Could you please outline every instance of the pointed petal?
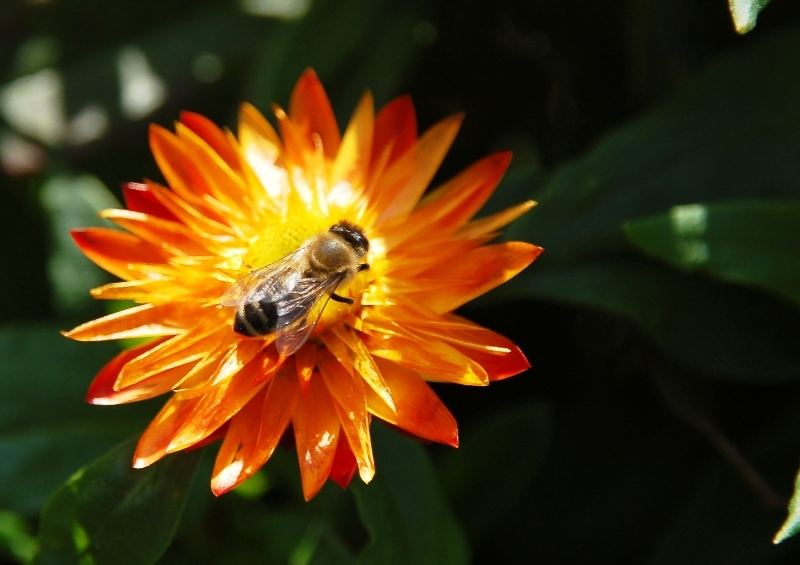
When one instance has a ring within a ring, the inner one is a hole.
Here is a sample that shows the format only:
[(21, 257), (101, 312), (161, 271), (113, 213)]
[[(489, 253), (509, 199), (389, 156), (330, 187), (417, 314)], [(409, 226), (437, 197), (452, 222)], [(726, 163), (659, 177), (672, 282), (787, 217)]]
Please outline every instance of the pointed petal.
[(123, 184), (122, 190), (127, 209), (168, 220), (177, 221), (176, 217), (160, 204), (153, 195), (148, 184), (129, 182)]
[(185, 303), (157, 305), (148, 304), (127, 309), (86, 323), (64, 333), (66, 337), (80, 341), (98, 341), (131, 338), (153, 337), (178, 334), (184, 331), (188, 325), (194, 323), (201, 314), (202, 310), (198, 305)]
[(388, 360), (415, 371), (425, 380), (439, 382), (447, 382), (465, 385), (482, 386), (489, 384), (489, 378), (483, 367), (461, 352), (441, 341), (430, 337), (418, 340), (407, 339), (402, 337), (384, 335), (379, 337), (371, 337), (367, 343), (372, 355)]
[(507, 242), (505, 243), (480, 247), (458, 257), (454, 257), (442, 262), (419, 276), (433, 280), (440, 279), (454, 282), (447, 288), (426, 288), (424, 284), (420, 284), (416, 295), (420, 304), (437, 313), (443, 313), (451, 311), (476, 297), (481, 295), (509, 280), (535, 260), (542, 251), (540, 247), (522, 242)]
[(392, 225), (381, 228), (388, 249), (396, 247), (405, 241), (422, 232), (434, 237), (452, 233), (467, 222), (472, 216), (480, 210), (494, 191), (509, 165), (511, 157), (511, 152), (502, 152), (487, 157), (475, 163), (424, 197), (417, 207), (408, 218), (398, 219)]
[(207, 437), (228, 421), (234, 415), (262, 388), (267, 380), (274, 375), (276, 368), (275, 360), (266, 355), (262, 355), (249, 363), (233, 376), (211, 388), (209, 392), (202, 396), (191, 417), (187, 419), (168, 445), (167, 452), (175, 452), (186, 448)]
[(340, 425), (332, 400), (321, 378), (312, 378), (307, 392), (299, 399), (293, 418), (293, 423), (304, 497), (309, 501), (322, 488), (330, 473), (340, 432)]
[(212, 492), (218, 496), (232, 489), (257, 472), (270, 457), (287, 427), (296, 406), (299, 389), (296, 378), (287, 370), (280, 370), (276, 376), (238, 413), (233, 417), (214, 466), (211, 484)]
[(180, 122), (184, 124), (207, 143), (228, 165), (232, 170), (237, 171), (239, 164), (239, 160), (234, 147), (232, 147), (223, 131), (219, 128), (209, 119), (199, 114), (187, 111), (180, 112)]
[(374, 165), (387, 148), (389, 147), (388, 162), (392, 163), (412, 146), (417, 139), (417, 126), (415, 110), (410, 96), (399, 96), (391, 101), (380, 110), (375, 120), (374, 137), (372, 148), (372, 157), (371, 161)]
[(149, 425), (140, 438), (133, 456), (133, 467), (138, 469), (148, 466), (162, 458), (166, 453), (166, 449), (175, 433), (192, 415), (193, 410), (199, 402), (200, 398), (188, 399), (180, 399), (172, 396)]
[(331, 174), (331, 183), (334, 187), (338, 182), (347, 181), (357, 190), (363, 190), (366, 183), (370, 162), (372, 140), (373, 136), (374, 105), (371, 93), (367, 92), (360, 101), (347, 128), (334, 162)]
[(536, 205), (535, 201), (529, 200), (496, 213), (470, 222), (461, 229), (458, 233), (460, 237), (468, 238), (473, 238), (494, 233), (512, 222), (528, 211)]
[(349, 372), (355, 371), (384, 401), (389, 407), (393, 406), (391, 391), (382, 377), (377, 365), (362, 340), (353, 332), (347, 329), (333, 328), (331, 332), (321, 335), (321, 339), (327, 348), (345, 369)]
[(289, 115), (293, 122), (304, 131), (308, 143), (313, 147), (311, 137), (315, 132), (321, 137), (324, 151), (326, 156), (331, 158), (337, 154), (340, 142), (340, 134), (330, 102), (321, 83), (313, 70), (307, 68), (296, 84), (290, 98)]
[(96, 264), (107, 271), (123, 279), (128, 279), (136, 277), (128, 267), (131, 263), (164, 263), (167, 256), (157, 248), (145, 242), (133, 235), (121, 231), (97, 227), (99, 228), (78, 228), (70, 231), (72, 237), (76, 244), (85, 255)]
[(443, 120), (433, 126), (422, 135), (418, 141), (385, 171), (381, 180), (381, 188), (375, 195), (370, 207), (378, 216), (379, 223), (409, 214), (417, 204), (443, 160), (455, 137), (463, 120), (463, 116), (459, 114)]
[(381, 371), (390, 387), (395, 400), (396, 412), (392, 412), (386, 404), (371, 390), (367, 389), (367, 400), (369, 411), (376, 416), (416, 436), (456, 447), (458, 446), (458, 431), (455, 419), (430, 387), (414, 372), (387, 361), (378, 360)]
[(136, 235), (143, 240), (148, 242), (168, 253), (174, 255), (192, 254), (197, 255), (208, 255), (208, 250), (204, 247), (201, 239), (182, 224), (130, 210), (109, 209), (101, 212), (101, 217), (112, 221)]
[(86, 400), (89, 404), (102, 405), (110, 405), (127, 403), (154, 397), (169, 391), (172, 385), (180, 379), (181, 375), (176, 373), (161, 375), (154, 379), (141, 383), (142, 386), (127, 389), (120, 391), (115, 391), (113, 387), (122, 368), (128, 361), (159, 344), (161, 340), (157, 340), (124, 351), (118, 354), (101, 369), (95, 377), (89, 387), (86, 396)]
[(352, 480), (358, 467), (356, 459), (347, 441), (338, 441), (337, 447), (329, 478), (338, 484), (342, 489), (346, 489)]
[(346, 371), (329, 353), (326, 359), (320, 366), (320, 371), (326, 386), (334, 400), (334, 405), (347, 441), (357, 461), (360, 476), (365, 483), (370, 482), (375, 475), (375, 467), (370, 436), (370, 415), (366, 406), (366, 391), (362, 380), (357, 376)]

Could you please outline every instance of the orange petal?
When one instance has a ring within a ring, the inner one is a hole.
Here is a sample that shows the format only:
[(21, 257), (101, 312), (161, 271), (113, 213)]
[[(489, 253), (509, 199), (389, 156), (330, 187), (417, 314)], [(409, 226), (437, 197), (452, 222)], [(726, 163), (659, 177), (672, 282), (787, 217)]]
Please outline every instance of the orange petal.
[(180, 122), (184, 124), (208, 144), (228, 165), (234, 171), (238, 170), (239, 166), (239, 159), (234, 147), (232, 147), (223, 131), (218, 128), (211, 120), (199, 114), (187, 111), (180, 112)]
[(70, 231), (72, 237), (76, 244), (87, 257), (96, 264), (107, 271), (121, 278), (126, 279), (134, 278), (134, 274), (128, 268), (131, 263), (164, 263), (167, 256), (157, 248), (128, 233), (106, 228), (78, 228)]
[[(153, 388), (157, 389), (165, 385), (162, 381), (159, 386), (154, 387), (149, 383), (147, 391), (139, 390), (135, 391), (127, 390), (123, 392), (114, 391), (113, 386), (122, 367), (129, 361), (144, 352), (156, 346), (162, 340), (158, 340), (125, 350), (118, 354), (102, 367), (89, 386), (86, 396), (86, 401), (91, 404), (103, 405), (110, 404), (120, 404), (151, 397), (146, 394)], [(169, 385), (160, 392), (156, 392), (153, 396), (169, 390)]]
[(183, 142), (183, 148), (206, 180), (211, 193), (218, 199), (246, 215), (252, 203), (247, 202), (249, 191), (242, 179), (207, 143), (190, 129), (179, 122), (176, 126), (176, 132), (179, 140)]
[(274, 359), (266, 355), (261, 355), (246, 365), (237, 373), (213, 387), (201, 397), (190, 418), (185, 421), (168, 445), (167, 452), (175, 452), (186, 448), (207, 437), (225, 423), (243, 407), (263, 387), (265, 382), (274, 374), (276, 367)]
[(454, 139), (463, 120), (463, 116), (459, 114), (439, 122), (426, 131), (414, 145), (386, 170), (381, 179), (381, 188), (375, 195), (370, 207), (382, 222), (409, 214), (416, 205), (442, 162)]
[(453, 281), (449, 288), (441, 288), (431, 285), (436, 288), (427, 288), (421, 283), (416, 294), (420, 304), (437, 313), (443, 313), (451, 311), (476, 297), (481, 295), (509, 280), (535, 260), (542, 251), (540, 247), (522, 242), (507, 242), (505, 243), (480, 247), (462, 255), (441, 262), (435, 267), (425, 272), (419, 276), (433, 280)]
[(309, 501), (321, 489), (329, 475), (332, 467), (340, 432), (340, 423), (328, 391), (321, 378), (312, 378), (307, 391), (299, 398), (293, 419), (293, 425), (301, 475), (304, 498)]
[(393, 401), (389, 387), (383, 379), (377, 365), (363, 341), (351, 330), (334, 327), (332, 331), (320, 336), (326, 347), (348, 372), (356, 371), (361, 377), (384, 401), (389, 407), (393, 406)]
[(331, 177), (331, 184), (335, 186), (339, 181), (347, 181), (358, 190), (362, 190), (365, 185), (369, 169), (373, 134), (374, 110), (372, 95), (368, 92), (363, 96), (356, 109), (347, 128), (332, 168)]
[(230, 343), (232, 332), (226, 326), (221, 327), (213, 317), (208, 319), (203, 319), (189, 330), (167, 340), (152, 349), (145, 352), (129, 362), (122, 370), (115, 386), (118, 389), (126, 388), (165, 370), (195, 362), (203, 359), (213, 352), (219, 355), (217, 348), (222, 344)]
[(337, 447), (329, 478), (338, 484), (341, 488), (346, 489), (356, 472), (357, 468), (357, 462), (347, 441), (338, 441)]
[(197, 304), (179, 303), (172, 304), (154, 305), (148, 304), (127, 309), (86, 323), (64, 333), (66, 337), (80, 341), (98, 341), (131, 338), (153, 337), (180, 334), (201, 315), (202, 310)]
[(390, 148), (388, 155), (388, 162), (392, 163), (409, 149), (417, 139), (417, 127), (415, 110), (411, 98), (407, 96), (401, 96), (391, 101), (380, 110), (375, 121), (371, 163), (375, 164), (386, 149)]
[(102, 218), (110, 220), (136, 235), (143, 240), (148, 242), (170, 254), (177, 255), (188, 254), (205, 255), (209, 252), (203, 245), (200, 238), (180, 223), (166, 220), (138, 212), (128, 210), (108, 209), (99, 213)]
[(123, 184), (123, 194), (126, 205), (128, 209), (168, 220), (177, 221), (177, 218), (159, 203), (155, 198), (151, 192), (148, 184), (130, 182)]
[(133, 468), (142, 468), (150, 465), (163, 457), (166, 453), (166, 449), (171, 441), (173, 436), (192, 415), (194, 409), (199, 402), (200, 398), (186, 399), (171, 397), (149, 425), (139, 440), (133, 458)]
[(455, 348), (448, 345), (442, 341), (432, 338), (414, 340), (393, 336), (384, 335), (379, 337), (371, 337), (367, 343), (372, 355), (388, 360), (415, 371), (426, 380), (440, 382), (447, 382), (465, 385), (481, 386), (489, 384), (489, 377), (483, 367)]
[(338, 127), (330, 102), (324, 89), (315, 72), (311, 69), (307, 69), (297, 82), (291, 95), (289, 107), (289, 115), (292, 121), (304, 132), (309, 148), (314, 146), (311, 136), (316, 133), (321, 137), (325, 155), (330, 158), (334, 157), (339, 149), (340, 135)]
[(149, 128), (149, 141), (151, 150), (161, 171), (170, 187), (181, 196), (190, 195), (212, 194), (212, 189), (210, 183), (199, 166), (185, 146), (185, 142), (161, 126), (151, 124)]
[(208, 217), (203, 210), (199, 210), (166, 188), (153, 184), (150, 191), (163, 207), (192, 231), (199, 234), (208, 239), (216, 238), (220, 241), (231, 241), (232, 230), (229, 226)]
[(366, 406), (366, 391), (362, 380), (357, 376), (346, 371), (329, 353), (326, 360), (320, 365), (321, 374), (327, 388), (334, 400), (334, 406), (348, 443), (357, 461), (360, 477), (366, 483), (371, 481), (375, 473), (375, 467), (370, 436), (370, 416)]
[(268, 210), (283, 216), (286, 211), (286, 203), (290, 187), (286, 169), (283, 163), (278, 163), (283, 151), (281, 141), (273, 128), (258, 110), (249, 104), (242, 104), (239, 116), (239, 142), (246, 166), (244, 168), (249, 180), (248, 185), (252, 187), (251, 196), (258, 210)]
[(286, 370), (281, 370), (243, 409), (232, 418), (226, 435), (215, 462), (211, 483), (212, 492), (218, 496), (230, 490), (257, 472), (270, 457), (287, 427), (296, 406), (299, 389), (296, 379)]
[(317, 361), (317, 348), (313, 345), (306, 345), (299, 350), (294, 354), (296, 370), (300, 385), (305, 390), (313, 374)]
[(457, 447), (458, 443), (458, 431), (455, 419), (429, 386), (414, 372), (387, 361), (378, 360), (381, 371), (392, 391), (392, 395), (395, 400), (396, 412), (392, 411), (378, 396), (368, 389), (367, 394), (368, 409), (374, 415), (402, 429), (419, 437)]
[(494, 233), (501, 228), (512, 222), (535, 206), (535, 201), (530, 200), (496, 213), (470, 222), (459, 231), (458, 236), (466, 238), (473, 238)]

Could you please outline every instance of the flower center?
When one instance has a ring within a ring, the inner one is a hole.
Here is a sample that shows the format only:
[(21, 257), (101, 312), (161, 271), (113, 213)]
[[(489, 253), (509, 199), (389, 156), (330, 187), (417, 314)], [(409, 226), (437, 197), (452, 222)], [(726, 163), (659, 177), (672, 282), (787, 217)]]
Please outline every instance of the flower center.
[[(276, 223), (265, 227), (257, 238), (252, 242), (244, 259), (245, 268), (250, 271), (272, 264), (298, 250), (302, 245), (315, 236), (327, 231), (334, 222), (324, 218), (305, 218), (305, 222), (285, 223)], [(351, 309), (360, 307), (361, 294), (368, 284), (368, 271), (356, 275), (335, 289), (337, 295), (354, 299), (354, 304), (350, 305), (329, 299), (325, 296), (320, 296), (319, 301), (328, 301), (314, 332), (315, 336), (339, 322)], [(365, 256), (364, 261), (369, 261)]]

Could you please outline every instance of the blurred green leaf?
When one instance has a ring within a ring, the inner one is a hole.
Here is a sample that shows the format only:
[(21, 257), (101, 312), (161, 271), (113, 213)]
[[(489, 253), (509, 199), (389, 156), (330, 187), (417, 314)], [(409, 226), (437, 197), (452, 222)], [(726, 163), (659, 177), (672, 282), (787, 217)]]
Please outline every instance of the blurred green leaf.
[(727, 57), (690, 82), (659, 108), (607, 136), (592, 152), (558, 169), (539, 193), (533, 195), (540, 205), (510, 227), (508, 237), (536, 242), (546, 249), (535, 265), (498, 292), (581, 305), (624, 316), (647, 332), (667, 352), (712, 374), (766, 382), (796, 378), (800, 364), (795, 347), (800, 318), (778, 301), (771, 301), (740, 288), (731, 288), (659, 267), (634, 255), (623, 228), (626, 222), (686, 203), (751, 197), (755, 192), (765, 199), (797, 197), (800, 174), (800, 139), (795, 133), (800, 130), (800, 76), (794, 72), (794, 61), (800, 58), (800, 30), (795, 28)]
[(794, 492), (789, 503), (788, 514), (780, 529), (775, 535), (773, 539), (773, 543), (778, 544), (796, 535), (800, 532), (800, 470), (795, 479)]
[(4, 463), (0, 467), (0, 506), (25, 514), (37, 511), (48, 495), (72, 472), (142, 426), (149, 407), (136, 406), (96, 407), (87, 405), (84, 400), (85, 390), (96, 371), (118, 351), (113, 344), (90, 344), (73, 342), (59, 335), (56, 326), (0, 328), (0, 396), (4, 401), (0, 406), (0, 458)]
[(772, 0), (729, 0), (729, 7), (734, 24), (737, 33), (742, 34), (749, 32), (755, 27), (758, 15)]
[(48, 261), (48, 272), (56, 311), (64, 315), (87, 311), (94, 302), (89, 293), (89, 289), (107, 282), (108, 277), (84, 257), (72, 240), (69, 232), (72, 228), (111, 224), (98, 218), (98, 212), (105, 208), (119, 208), (120, 204), (103, 184), (97, 178), (90, 175), (54, 175), (47, 180), (41, 188), (40, 199), (50, 223), (51, 252)]
[(37, 548), (37, 541), (30, 531), (29, 526), (21, 516), (15, 513), (3, 510), (0, 510), (0, 556), (5, 556), (26, 563), (30, 562), (34, 555)]
[(701, 271), (731, 282), (754, 285), (774, 292), (800, 304), (800, 263), (797, 259), (800, 248), (800, 201), (767, 201), (745, 200), (706, 204), (694, 204), (674, 207), (667, 214), (631, 221), (626, 226), (626, 233), (633, 243), (649, 254), (689, 271)]
[(41, 520), (40, 539), (41, 548), (36, 560), (40, 564), (58, 563), (133, 564), (154, 563), (165, 551), (175, 533), (192, 477), (200, 458), (200, 450), (169, 457), (145, 469), (130, 468), (136, 440), (129, 440), (74, 474), (52, 497), (44, 507)]
[(717, 284), (700, 276), (686, 275), (642, 261), (623, 259), (586, 261), (576, 266), (535, 270), (523, 277), (520, 291), (539, 298), (573, 305), (593, 308), (628, 319), (673, 356), (718, 378), (765, 383), (796, 381), (800, 375), (800, 358), (797, 354), (797, 313), (765, 296), (761, 296), (738, 287)]
[(357, 484), (350, 487), (354, 492), (360, 517), (370, 536), (370, 543), (360, 556), (361, 563), (401, 564), (412, 563), (418, 565), (447, 563), (451, 564), (468, 563), (469, 549), (464, 534), (447, 505), (432, 466), (423, 449), (412, 440), (379, 426), (373, 426), (373, 436), (379, 468), (374, 480), (368, 485)]
[(501, 411), (487, 416), (460, 433), (460, 448), (445, 453), (440, 463), (441, 477), (449, 477), (444, 486), (455, 509), (462, 520), (470, 538), (473, 542), (495, 530), (534, 480), (550, 440), (551, 428), (551, 415), (547, 407), (540, 403), (528, 403), (520, 405), (504, 407)]
[(340, 120), (347, 119), (357, 100), (366, 89), (370, 88), (379, 104), (398, 94), (396, 90), (415, 53), (420, 46), (414, 41), (414, 28), (422, 18), (424, 4), (417, 2), (391, 3), (384, 0), (349, 0), (341, 1), (322, 0), (315, 2), (309, 14), (298, 22), (283, 25), (267, 38), (251, 75), (252, 79), (246, 90), (254, 103), (264, 108), (275, 102), (285, 105), (292, 87), (304, 69), (310, 67), (315, 69), (330, 92), (336, 92), (331, 101)]
[[(741, 470), (734, 467), (729, 460), (719, 460), (704, 473), (696, 474), (697, 484), (681, 502), (676, 513), (659, 527), (659, 535), (649, 557), (638, 561), (650, 565), (788, 565), (800, 562), (800, 543), (787, 543), (776, 547), (771, 540), (780, 511), (749, 488)], [(742, 454), (768, 484), (776, 485), (800, 447), (800, 435), (796, 434), (800, 423), (799, 412), (795, 405), (785, 413), (773, 414), (769, 425), (741, 448)]]

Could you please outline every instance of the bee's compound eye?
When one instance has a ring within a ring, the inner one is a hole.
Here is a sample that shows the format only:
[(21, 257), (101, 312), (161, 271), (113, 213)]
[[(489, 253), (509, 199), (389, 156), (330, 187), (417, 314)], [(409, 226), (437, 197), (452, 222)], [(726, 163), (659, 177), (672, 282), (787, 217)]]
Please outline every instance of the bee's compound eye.
[(345, 221), (341, 221), (330, 228), (330, 232), (334, 233), (343, 239), (362, 257), (369, 249), (369, 243), (362, 230), (357, 226)]

